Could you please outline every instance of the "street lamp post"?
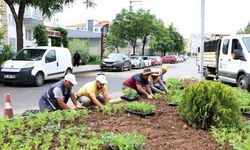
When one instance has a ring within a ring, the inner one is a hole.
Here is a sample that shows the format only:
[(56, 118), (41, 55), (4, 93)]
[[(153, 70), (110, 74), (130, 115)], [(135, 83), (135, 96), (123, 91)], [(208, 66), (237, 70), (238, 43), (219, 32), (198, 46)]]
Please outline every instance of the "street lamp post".
[(203, 60), (204, 44), (204, 30), (205, 14), (205, 0), (201, 0), (201, 41), (200, 45), (201, 43), (200, 48), (200, 78), (203, 79), (203, 71), (204, 73), (203, 66)]

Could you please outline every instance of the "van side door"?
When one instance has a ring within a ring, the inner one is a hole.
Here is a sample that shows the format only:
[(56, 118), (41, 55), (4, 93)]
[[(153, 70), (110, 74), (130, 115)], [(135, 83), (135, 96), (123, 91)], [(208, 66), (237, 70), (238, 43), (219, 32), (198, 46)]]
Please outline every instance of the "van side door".
[(59, 71), (58, 70), (57, 58), (55, 50), (52, 50), (48, 51), (48, 52), (45, 57), (45, 61), (44, 70), (45, 73), (48, 78), (48, 79), (56, 77)]

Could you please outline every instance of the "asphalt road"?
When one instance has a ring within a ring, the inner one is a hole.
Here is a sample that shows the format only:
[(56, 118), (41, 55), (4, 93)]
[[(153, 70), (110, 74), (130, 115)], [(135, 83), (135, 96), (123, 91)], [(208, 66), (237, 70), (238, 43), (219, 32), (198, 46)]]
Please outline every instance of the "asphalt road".
[[(4, 84), (0, 84), (0, 116), (3, 116), (3, 111), (5, 99), (5, 93), (10, 93), (12, 106), (13, 108), (14, 114), (19, 114), (23, 112), (28, 109), (38, 109), (38, 102), (40, 97), (43, 92), (47, 90), (50, 85), (60, 80), (53, 80), (45, 82), (44, 86), (39, 87), (35, 87), (26, 85), (21, 85), (5, 86)], [(112, 98), (117, 98), (122, 95), (121, 90), (123, 81), (124, 81), (129, 77), (136, 73), (142, 72), (142, 69), (132, 69), (132, 71), (116, 72), (105, 72), (107, 77), (110, 96)], [(176, 64), (163, 64), (169, 66), (169, 72), (164, 76), (166, 80), (168, 77), (178, 77), (182, 78), (189, 77), (194, 77), (199, 78), (197, 67), (195, 63), (195, 59), (190, 59), (185, 62), (180, 63)], [(79, 84), (73, 87), (73, 91), (76, 92), (81, 86), (87, 82), (94, 80), (98, 72), (91, 72), (87, 73), (80, 73), (75, 75)], [(155, 67), (150, 67), (153, 69), (160, 69), (160, 65)]]

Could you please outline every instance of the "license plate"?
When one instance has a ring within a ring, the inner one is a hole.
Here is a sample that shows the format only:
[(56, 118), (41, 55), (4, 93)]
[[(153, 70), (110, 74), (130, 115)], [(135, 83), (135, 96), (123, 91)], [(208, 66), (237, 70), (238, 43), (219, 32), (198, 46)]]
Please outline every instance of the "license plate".
[(112, 64), (106, 64), (106, 66), (112, 66)]
[(15, 75), (4, 75), (4, 78), (7, 79), (15, 79)]

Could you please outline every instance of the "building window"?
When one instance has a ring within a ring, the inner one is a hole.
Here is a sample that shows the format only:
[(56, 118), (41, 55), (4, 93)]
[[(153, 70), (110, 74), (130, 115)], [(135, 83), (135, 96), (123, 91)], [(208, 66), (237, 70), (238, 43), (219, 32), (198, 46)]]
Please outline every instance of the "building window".
[(12, 48), (12, 49), (16, 49), (16, 38), (9, 38), (9, 43)]
[(26, 40), (32, 41), (32, 30), (30, 29), (26, 29), (25, 32)]
[(95, 28), (95, 32), (98, 32), (98, 28)]

